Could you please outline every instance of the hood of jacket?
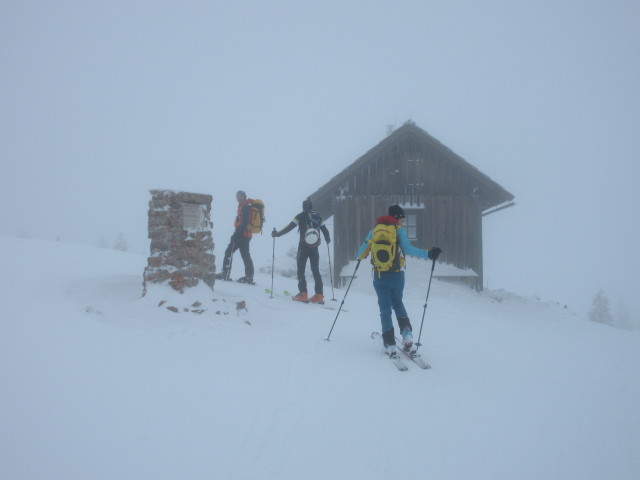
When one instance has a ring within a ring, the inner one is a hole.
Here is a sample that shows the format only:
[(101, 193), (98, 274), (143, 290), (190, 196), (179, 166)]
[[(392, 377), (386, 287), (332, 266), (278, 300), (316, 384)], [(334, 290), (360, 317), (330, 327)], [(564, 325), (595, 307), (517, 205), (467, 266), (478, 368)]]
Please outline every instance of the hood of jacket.
[(376, 220), (376, 224), (393, 225), (399, 225), (399, 221), (395, 218), (391, 216), (387, 215), (379, 216)]

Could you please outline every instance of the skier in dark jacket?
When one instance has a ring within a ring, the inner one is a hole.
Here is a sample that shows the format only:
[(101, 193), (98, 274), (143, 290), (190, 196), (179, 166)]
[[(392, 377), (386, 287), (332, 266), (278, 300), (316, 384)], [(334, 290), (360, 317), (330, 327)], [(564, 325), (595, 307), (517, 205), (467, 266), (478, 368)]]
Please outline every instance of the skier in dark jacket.
[[(271, 232), (272, 237), (279, 237), (289, 232), (298, 226), (300, 238), (297, 255), (297, 272), (299, 293), (293, 297), (293, 300), (305, 302), (320, 303), (324, 303), (323, 288), (323, 284), (319, 269), (319, 253), (318, 248), (321, 241), (319, 232), (321, 231), (328, 245), (330, 242), (330, 234), (318, 212), (312, 211), (312, 204), (311, 200), (307, 199), (302, 204), (303, 211), (296, 215), (292, 221), (285, 227), (279, 231), (275, 230)], [(314, 279), (315, 295), (309, 298), (305, 274), (307, 259), (310, 261), (311, 269)]]
[[(406, 254), (420, 258), (436, 260), (442, 251), (439, 247), (434, 247), (427, 251), (410, 245), (406, 230), (402, 228), (405, 217), (404, 210), (398, 205), (391, 205), (388, 210), (388, 215), (378, 217), (375, 224), (396, 225), (396, 241), (399, 247), (396, 252), (396, 258), (391, 269), (387, 271), (379, 271), (374, 274), (373, 283), (378, 299), (383, 341), (385, 349), (389, 355), (396, 355), (396, 345), (392, 315), (392, 309), (396, 316), (403, 340), (403, 350), (410, 352), (415, 352), (417, 348), (413, 342), (412, 327), (403, 303), (403, 293), (405, 284), (404, 265), (404, 255)], [(369, 255), (371, 245), (370, 241), (373, 237), (373, 230), (371, 230), (358, 250), (357, 259), (362, 260)]]
[(250, 206), (254, 201), (251, 199), (247, 199), (247, 194), (241, 190), (236, 193), (236, 198), (238, 202), (237, 213), (234, 223), (235, 230), (231, 237), (230, 242), (225, 252), (223, 263), (222, 271), (216, 275), (217, 279), (229, 280), (231, 272), (232, 258), (236, 250), (239, 250), (245, 267), (245, 276), (238, 279), (237, 282), (253, 284), (254, 266), (250, 255), (249, 246), (252, 234), (248, 227), (250, 215)]

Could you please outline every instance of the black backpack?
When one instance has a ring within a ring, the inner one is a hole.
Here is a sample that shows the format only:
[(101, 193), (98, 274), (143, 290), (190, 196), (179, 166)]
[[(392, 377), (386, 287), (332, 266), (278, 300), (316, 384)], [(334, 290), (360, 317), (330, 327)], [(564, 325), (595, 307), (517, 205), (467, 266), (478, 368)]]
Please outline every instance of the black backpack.
[(320, 246), (320, 230), (319, 230), (322, 225), (322, 219), (319, 213), (314, 211), (307, 212), (306, 228), (304, 232), (303, 239), (305, 243), (309, 246)]

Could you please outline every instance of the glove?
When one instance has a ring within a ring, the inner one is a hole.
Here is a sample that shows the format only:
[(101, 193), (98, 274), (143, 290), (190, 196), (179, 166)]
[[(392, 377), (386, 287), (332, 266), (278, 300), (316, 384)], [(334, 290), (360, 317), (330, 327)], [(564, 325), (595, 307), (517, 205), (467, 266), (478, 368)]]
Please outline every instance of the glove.
[(433, 247), (433, 248), (429, 250), (429, 259), (436, 260), (442, 252), (442, 251), (443, 250), (438, 247)]

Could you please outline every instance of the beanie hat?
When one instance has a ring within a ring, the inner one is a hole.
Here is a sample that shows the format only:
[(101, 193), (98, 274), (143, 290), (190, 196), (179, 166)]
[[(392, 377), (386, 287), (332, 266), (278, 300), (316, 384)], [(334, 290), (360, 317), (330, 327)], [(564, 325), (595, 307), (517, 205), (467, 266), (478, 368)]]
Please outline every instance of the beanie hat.
[(393, 217), (397, 219), (404, 218), (405, 218), (405, 214), (403, 209), (398, 205), (390, 205), (388, 211), (388, 215)]
[(308, 211), (312, 210), (312, 203), (310, 199), (307, 199), (303, 201), (302, 205), (303, 211)]
[(245, 200), (247, 199), (247, 195), (246, 194), (243, 190), (239, 190), (236, 194), (237, 195), (242, 195)]

